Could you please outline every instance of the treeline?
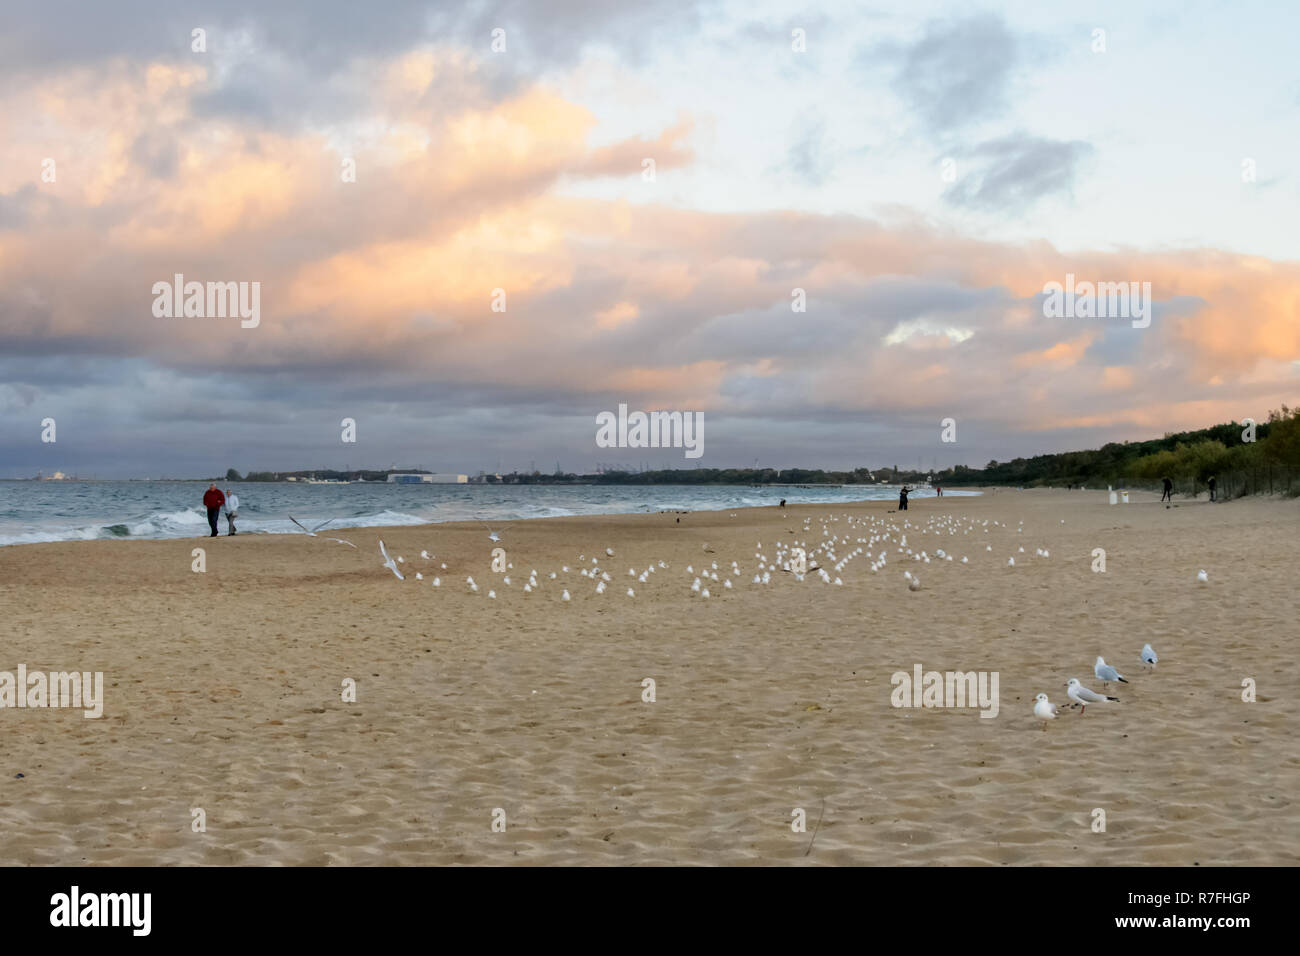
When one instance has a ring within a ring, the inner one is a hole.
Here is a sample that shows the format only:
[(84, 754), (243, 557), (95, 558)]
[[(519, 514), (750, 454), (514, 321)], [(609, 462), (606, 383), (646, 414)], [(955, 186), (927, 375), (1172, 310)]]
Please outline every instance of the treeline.
[(1100, 449), (1039, 456), (1002, 463), (991, 461), (983, 470), (958, 466), (935, 475), (934, 482), (957, 485), (1064, 486), (1146, 485), (1157, 486), (1168, 476), (1180, 492), (1195, 494), (1204, 489), (1209, 478), (1216, 477), (1220, 494), (1235, 496), (1262, 493), (1300, 494), (1300, 410), (1285, 407), (1269, 413), (1268, 420), (1250, 428), (1240, 423), (1228, 423), (1190, 432), (1175, 433), (1156, 440), (1107, 444)]
[(917, 483), (926, 481), (927, 473), (886, 469), (874, 472), (864, 467), (849, 471), (827, 471), (819, 469), (801, 469), (691, 468), (632, 471), (608, 470), (595, 474), (516, 472), (502, 475), (498, 483), (495, 476), (487, 476), (488, 483), (519, 484), (565, 484), (643, 485), (647, 484), (684, 485), (724, 484), (731, 485), (799, 485), (870, 484), (904, 482)]
[[(1247, 427), (1240, 423), (1227, 423), (1200, 430), (1168, 434), (1161, 439), (1107, 444), (1098, 449), (1036, 456), (1004, 462), (990, 461), (982, 470), (961, 465), (938, 471), (857, 468), (850, 471), (807, 469), (690, 468), (647, 471), (606, 471), (595, 474), (516, 472), (500, 476), (488, 475), (473, 480), (496, 484), (647, 484), (808, 485), (925, 484), (964, 486), (1157, 486), (1168, 476), (1180, 492), (1198, 494), (1211, 476), (1217, 478), (1219, 492), (1227, 497), (1270, 492), (1300, 495), (1300, 408), (1283, 407), (1269, 413), (1267, 421)], [(252, 472), (242, 478), (233, 467), (226, 475), (229, 481), (283, 481), (286, 477), (386, 481), (389, 470), (269, 472)]]
[[(674, 469), (635, 472), (609, 471), (590, 477), (596, 484), (705, 484), (772, 485), (872, 484), (894, 480), (892, 472), (878, 477), (865, 467), (850, 471), (827, 471), (819, 469), (725, 469), (699, 468), (678, 470)], [(917, 480), (913, 475), (907, 480)]]

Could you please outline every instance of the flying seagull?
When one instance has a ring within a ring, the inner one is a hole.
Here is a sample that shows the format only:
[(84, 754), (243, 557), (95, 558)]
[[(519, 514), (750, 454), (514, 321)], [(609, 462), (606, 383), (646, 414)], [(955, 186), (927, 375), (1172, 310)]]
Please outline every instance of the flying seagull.
[(489, 539), (493, 542), (498, 542), (506, 529), (505, 525), (499, 530), (495, 530), (485, 522), (480, 519), (475, 519), (489, 531)]
[(1094, 671), (1096, 678), (1102, 681), (1104, 689), (1110, 681), (1115, 681), (1127, 683), (1126, 679), (1112, 666), (1106, 664), (1101, 656), (1098, 656), (1095, 665)]
[(318, 536), (315, 534), (335, 519), (329, 518), (317, 525), (312, 529), (308, 529), (294, 518), (289, 516), (291, 521), (305, 532), (309, 536)]
[(1081, 705), (1081, 717), (1086, 710), (1086, 703), (1118, 702), (1118, 698), (1098, 694), (1083, 686), (1077, 678), (1071, 678), (1066, 685), (1070, 699)]
[[(319, 531), (334, 520), (333, 518), (327, 519), (309, 530), (294, 518), (289, 516), (291, 521), (305, 532), (309, 536), (316, 537)], [(356, 549), (356, 545), (349, 541), (343, 539), (333, 538), (327, 538), (326, 540), (332, 541), (343, 544)]]
[(379, 541), (379, 549), (384, 559), (383, 566), (390, 569), (399, 580), (404, 580), (404, 577), (398, 568), (396, 563), (389, 555), (381, 538)]

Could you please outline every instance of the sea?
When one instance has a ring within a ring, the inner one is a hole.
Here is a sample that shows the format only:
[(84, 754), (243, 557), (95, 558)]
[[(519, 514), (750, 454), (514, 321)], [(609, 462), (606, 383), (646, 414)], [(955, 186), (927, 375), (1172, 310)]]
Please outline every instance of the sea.
[[(897, 485), (808, 486), (672, 485), (592, 485), (410, 484), (367, 482), (312, 484), (297, 482), (219, 483), (239, 496), (239, 533), (301, 533), (291, 516), (310, 528), (330, 518), (329, 528), (403, 526), (479, 519), (490, 524), (559, 516), (721, 510), (776, 505), (783, 497), (791, 504), (830, 504), (898, 498)], [(0, 546), (75, 540), (116, 539), (164, 539), (202, 536), (209, 531), (201, 500), (207, 481), (0, 481)], [(911, 493), (911, 499), (934, 496), (934, 490), (920, 487)], [(944, 496), (979, 494), (954, 489)]]

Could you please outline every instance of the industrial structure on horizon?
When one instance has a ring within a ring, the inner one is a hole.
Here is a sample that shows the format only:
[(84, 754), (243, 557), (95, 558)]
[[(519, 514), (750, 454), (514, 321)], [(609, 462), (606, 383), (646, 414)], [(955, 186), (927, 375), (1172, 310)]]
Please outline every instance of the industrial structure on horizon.
[(443, 473), (390, 473), (387, 477), (387, 483), (422, 483), (453, 484), (468, 483), (468, 476), (463, 474)]

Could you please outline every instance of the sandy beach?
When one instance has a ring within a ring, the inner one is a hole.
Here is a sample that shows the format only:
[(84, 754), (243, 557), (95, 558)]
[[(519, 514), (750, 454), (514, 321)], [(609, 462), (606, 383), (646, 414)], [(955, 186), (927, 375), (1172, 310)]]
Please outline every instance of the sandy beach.
[[(1299, 685), (1296, 567), (1300, 565), (1300, 500), (1182, 501), (1168, 510), (1143, 493), (1126, 506), (1107, 506), (1104, 492), (993, 490), (978, 498), (918, 499), (904, 515), (887, 502), (710, 513), (562, 518), (513, 523), (503, 536), (511, 583), (489, 568), (494, 542), (475, 524), (334, 531), (358, 548), (300, 535), (58, 543), (0, 548), (0, 613), (7, 634), (0, 669), (103, 671), (106, 692), (102, 719), (71, 709), (2, 709), (0, 863), (13, 864), (513, 864), (1294, 865), (1300, 862), (1300, 755), (1292, 690)], [(776, 571), (768, 585), (753, 585), (759, 550), (769, 559), (791, 542), (885, 533), (888, 565), (873, 574), (867, 554), (828, 574), (842, 586)], [(999, 714), (987, 720), (972, 708), (894, 708), (891, 674), (923, 669), (998, 672)], [(1126, 675), (1117, 704), (1066, 710), (1068, 677), (1100, 691), (1092, 666), (1099, 653)], [(1062, 708), (1045, 732), (1030, 710), (1040, 691)], [(612, 579), (602, 596), (578, 571), (595, 557)], [(404, 582), (382, 567), (378, 539), (403, 560)], [(927, 564), (896, 553), (901, 532), (914, 552), (953, 554)], [(691, 591), (692, 579), (717, 562), (708, 600)], [(1149, 641), (1161, 655), (1155, 672), (1143, 672), (1138, 650)], [(1257, 682), (1257, 701), (1242, 702), (1243, 678)], [(206, 549), (206, 572), (192, 571), (193, 548)], [(1094, 548), (1106, 550), (1106, 573), (1093, 572)], [(796, 807), (807, 815), (806, 833), (791, 831)], [(1106, 832), (1092, 832), (1095, 808), (1105, 810)], [(341, 699), (346, 678), (356, 681), (356, 702)], [(654, 679), (655, 701), (643, 701), (643, 679)], [(504, 811), (504, 833), (492, 830), (495, 809)], [(522, 591), (534, 568), (541, 588)], [(909, 592), (904, 570), (923, 581)]]

